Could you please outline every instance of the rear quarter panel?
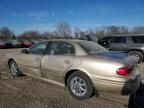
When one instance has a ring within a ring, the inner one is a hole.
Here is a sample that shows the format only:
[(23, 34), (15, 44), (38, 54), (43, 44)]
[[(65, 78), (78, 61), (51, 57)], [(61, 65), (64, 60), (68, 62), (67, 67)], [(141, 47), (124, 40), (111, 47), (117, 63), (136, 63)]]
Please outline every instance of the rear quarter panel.
[(97, 90), (103, 92), (103, 91), (112, 92), (112, 91), (116, 92), (121, 93), (122, 89), (122, 88), (124, 84), (128, 79), (128, 77), (123, 77), (116, 74), (116, 70), (119, 68), (123, 67), (126, 65), (122, 62), (113, 60), (105, 58), (106, 57), (94, 56), (84, 56), (82, 57), (76, 57), (74, 61), (73, 66), (68, 70), (66, 71), (73, 70), (78, 70), (83, 72), (89, 76), (93, 83), (96, 89)]
[[(87, 74), (92, 80), (96, 80), (96, 78), (100, 79), (115, 80), (119, 80), (121, 82), (125, 82), (126, 79), (122, 79), (121, 81), (121, 77), (122, 76), (117, 75), (116, 72), (116, 70), (120, 68), (125, 66), (126, 65), (122, 62), (115, 61), (113, 60), (98, 56), (85, 56), (81, 57), (76, 57), (73, 64), (71, 68), (66, 71), (66, 72), (72, 70), (79, 70)], [(120, 79), (118, 79), (119, 77), (120, 77)]]

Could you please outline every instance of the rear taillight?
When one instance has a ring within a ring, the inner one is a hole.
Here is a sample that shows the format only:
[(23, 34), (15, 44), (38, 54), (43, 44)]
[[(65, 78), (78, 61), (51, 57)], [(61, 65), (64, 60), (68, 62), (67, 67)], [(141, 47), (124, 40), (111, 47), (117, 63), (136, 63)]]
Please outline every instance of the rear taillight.
[(120, 68), (116, 71), (118, 75), (121, 75), (126, 76), (130, 74), (132, 72), (133, 68), (129, 67), (122, 67), (124, 68)]

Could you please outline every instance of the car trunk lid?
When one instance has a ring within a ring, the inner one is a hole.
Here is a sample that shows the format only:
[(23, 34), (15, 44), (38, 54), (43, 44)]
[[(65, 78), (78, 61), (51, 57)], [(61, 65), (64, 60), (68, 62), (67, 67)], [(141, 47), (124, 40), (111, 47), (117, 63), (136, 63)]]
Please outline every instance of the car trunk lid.
[(105, 52), (97, 54), (100, 56), (104, 56), (104, 57), (113, 59), (125, 62), (128, 66), (132, 66), (132, 67), (137, 65), (137, 62), (136, 57), (128, 55), (129, 54), (119, 52), (115, 52), (109, 51), (110, 52)]

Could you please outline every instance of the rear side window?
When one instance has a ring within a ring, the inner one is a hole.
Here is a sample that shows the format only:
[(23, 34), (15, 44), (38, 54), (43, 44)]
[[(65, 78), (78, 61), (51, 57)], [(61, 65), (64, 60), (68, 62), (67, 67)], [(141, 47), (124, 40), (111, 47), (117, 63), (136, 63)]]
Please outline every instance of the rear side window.
[(131, 38), (134, 44), (135, 43), (144, 43), (144, 36), (131, 36)]
[(52, 55), (74, 55), (75, 51), (73, 45), (69, 43), (60, 41), (61, 42), (57, 41), (53, 41), (49, 47), (47, 53), (47, 54)]
[(126, 37), (112, 37), (111, 40), (112, 43), (126, 43)]

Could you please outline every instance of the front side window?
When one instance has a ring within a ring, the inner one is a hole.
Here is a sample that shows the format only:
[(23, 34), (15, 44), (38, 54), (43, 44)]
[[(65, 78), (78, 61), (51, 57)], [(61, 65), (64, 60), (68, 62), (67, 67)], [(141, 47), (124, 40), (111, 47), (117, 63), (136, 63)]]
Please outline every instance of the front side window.
[(122, 36), (124, 37), (112, 37), (111, 42), (114, 43), (126, 43), (126, 37)]
[(34, 46), (29, 49), (29, 52), (32, 54), (37, 54), (42, 55), (44, 52), (46, 48), (47, 44), (47, 42), (44, 42), (36, 44)]
[(108, 50), (94, 42), (87, 41), (83, 41), (79, 43), (82, 48), (89, 54), (98, 54), (104, 52), (106, 52)]
[(144, 43), (144, 36), (131, 36), (131, 38), (134, 44), (135, 43)]
[(66, 42), (62, 42), (54, 41), (56, 42), (52, 42), (48, 49), (47, 54), (52, 55), (74, 55), (74, 48), (72, 44)]

